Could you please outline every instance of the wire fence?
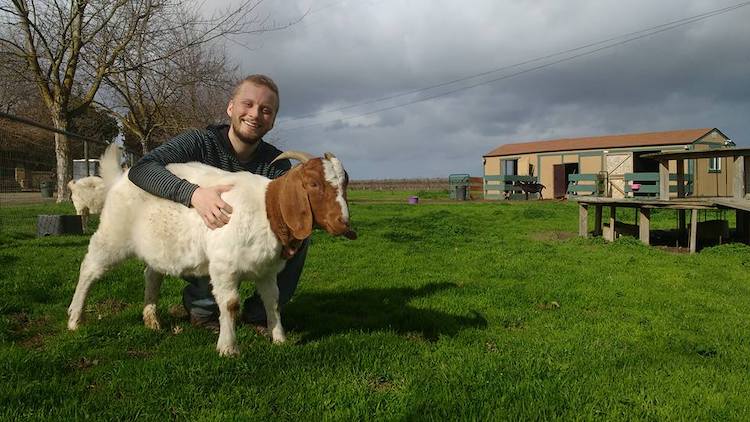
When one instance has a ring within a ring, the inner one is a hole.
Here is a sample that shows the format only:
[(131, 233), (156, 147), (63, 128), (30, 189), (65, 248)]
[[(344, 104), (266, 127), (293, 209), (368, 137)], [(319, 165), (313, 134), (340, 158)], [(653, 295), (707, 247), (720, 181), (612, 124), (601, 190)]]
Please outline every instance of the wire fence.
[[(49, 187), (54, 190), (57, 164), (55, 148), (55, 133), (62, 133), (68, 136), (72, 161), (68, 164), (74, 179), (98, 174), (98, 158), (109, 144), (100, 140), (90, 138), (75, 133), (63, 131), (20, 117), (0, 112), (0, 193), (41, 192), (43, 187)], [(127, 150), (126, 160), (131, 166), (138, 156), (136, 152)]]

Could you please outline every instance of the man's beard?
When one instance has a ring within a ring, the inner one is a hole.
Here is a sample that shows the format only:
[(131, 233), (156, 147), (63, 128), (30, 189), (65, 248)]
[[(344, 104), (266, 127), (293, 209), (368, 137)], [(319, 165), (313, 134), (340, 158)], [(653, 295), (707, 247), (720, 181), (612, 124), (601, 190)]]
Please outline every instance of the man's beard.
[(238, 128), (243, 126), (244, 124), (240, 119), (237, 125), (232, 125), (232, 130), (236, 138), (242, 142), (248, 144), (254, 144), (260, 141), (265, 133), (261, 128), (257, 128), (256, 131), (259, 135), (252, 135), (249, 137), (243, 134)]

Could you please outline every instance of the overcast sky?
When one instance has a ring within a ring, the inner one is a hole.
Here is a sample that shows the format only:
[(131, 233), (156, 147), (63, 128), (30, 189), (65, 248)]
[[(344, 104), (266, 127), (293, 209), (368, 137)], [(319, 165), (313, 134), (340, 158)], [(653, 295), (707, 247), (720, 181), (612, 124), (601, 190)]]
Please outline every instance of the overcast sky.
[[(502, 144), (536, 140), (707, 127), (718, 127), (741, 147), (750, 145), (750, 5), (673, 29), (662, 25), (740, 4), (740, 1), (636, 0), (625, 2), (618, 0), (485, 0), (450, 1), (436, 0), (296, 0), (266, 1), (259, 10), (280, 24), (309, 12), (301, 22), (286, 30), (242, 39), (226, 46), (243, 73), (266, 73), (278, 82), (281, 92), (281, 108), (276, 128), (265, 137), (285, 149), (297, 149), (319, 154), (328, 150), (340, 157), (353, 179), (444, 177), (454, 172), (482, 176), (482, 155)], [(650, 28), (669, 29), (659, 33), (637, 32)], [(620, 43), (590, 54), (586, 52)]]

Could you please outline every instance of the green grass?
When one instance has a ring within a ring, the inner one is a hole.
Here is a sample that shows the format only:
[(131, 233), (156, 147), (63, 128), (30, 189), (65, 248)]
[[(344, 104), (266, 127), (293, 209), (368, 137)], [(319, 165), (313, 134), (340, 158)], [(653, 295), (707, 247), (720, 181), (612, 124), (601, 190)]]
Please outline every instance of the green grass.
[[(613, 243), (575, 237), (578, 221), (576, 204), (550, 201), (406, 205), (407, 192), (394, 195), (400, 203), (367, 202), (368, 194), (358, 192), (350, 210), (359, 239), (353, 242), (315, 232), (300, 288), (282, 316), (291, 342), (277, 347), (244, 326), (237, 328), (241, 357), (221, 359), (214, 350), (216, 335), (169, 316), (165, 309), (180, 302), (181, 280), (169, 279), (164, 283), (160, 316), (166, 329), (153, 333), (142, 326), (142, 265), (133, 259), (116, 268), (94, 286), (87, 302), (87, 319), (77, 333), (65, 330), (66, 312), (89, 237), (83, 236), (35, 238), (35, 215), (73, 211), (69, 205), (0, 207), (0, 420), (135, 419), (291, 419), (546, 420), (550, 419), (747, 420), (750, 415), (750, 322), (749, 247), (733, 244), (709, 248), (696, 255), (674, 254), (625, 238)], [(656, 224), (674, 227), (674, 215), (656, 214)], [(243, 296), (252, 290), (247, 282)]]

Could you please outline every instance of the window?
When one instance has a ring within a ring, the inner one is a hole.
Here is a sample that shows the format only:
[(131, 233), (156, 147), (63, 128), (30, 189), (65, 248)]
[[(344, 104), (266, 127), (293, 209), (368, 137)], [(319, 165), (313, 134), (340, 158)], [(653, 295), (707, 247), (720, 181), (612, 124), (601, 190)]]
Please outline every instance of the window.
[(716, 173), (721, 172), (721, 158), (719, 157), (709, 158), (709, 173)]
[(504, 160), (504, 175), (509, 176), (513, 175), (517, 175), (518, 166), (518, 161), (519, 160), (516, 159), (512, 160)]

